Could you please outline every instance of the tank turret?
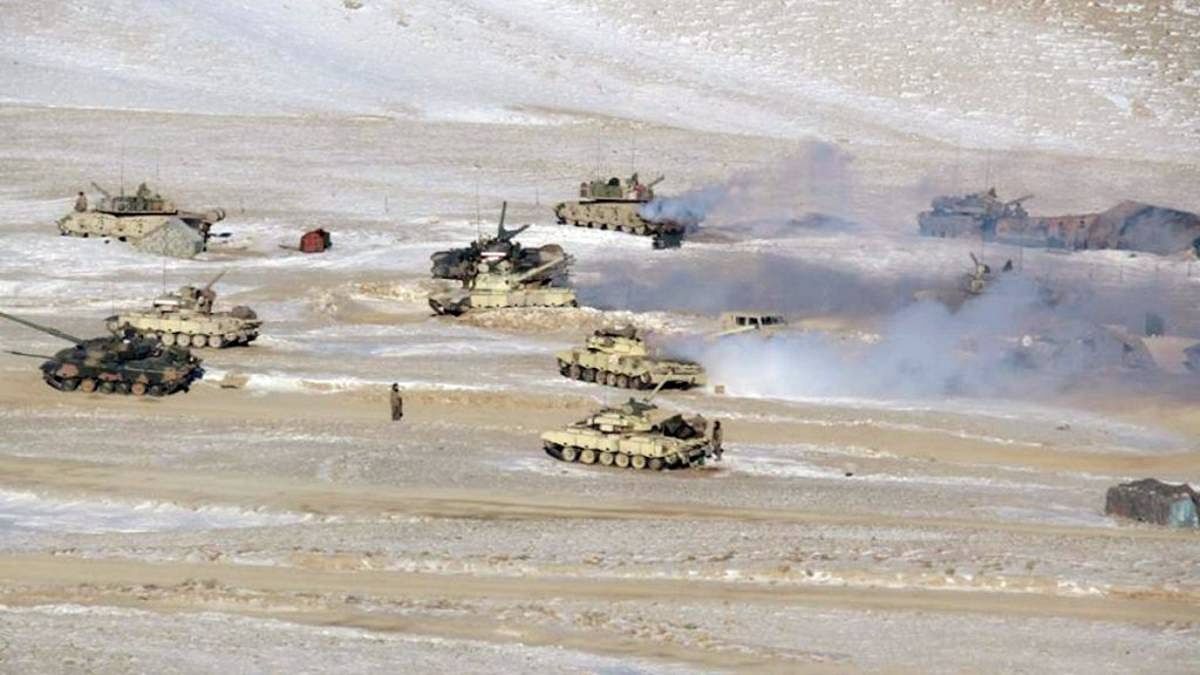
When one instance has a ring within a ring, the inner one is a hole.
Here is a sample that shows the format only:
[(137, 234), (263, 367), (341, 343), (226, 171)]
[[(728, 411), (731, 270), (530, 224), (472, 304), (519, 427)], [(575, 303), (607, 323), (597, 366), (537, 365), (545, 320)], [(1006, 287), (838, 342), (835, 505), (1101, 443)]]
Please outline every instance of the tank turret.
[(544, 450), (552, 457), (561, 461), (625, 468), (657, 470), (703, 466), (709, 458), (720, 460), (724, 451), (720, 423), (714, 421), (711, 426), (701, 415), (687, 416), (676, 414), (662, 419), (652, 395), (642, 400), (631, 398), (622, 405), (604, 408), (560, 430), (544, 432), (541, 436)]
[(187, 391), (191, 383), (203, 376), (201, 361), (184, 348), (166, 346), (156, 339), (142, 337), (134, 331), (127, 330), (104, 337), (82, 339), (42, 325), (1, 312), (0, 317), (16, 322), (74, 344), (50, 357), (14, 352), (19, 355), (46, 359), (41, 366), (43, 378), (49, 386), (64, 392), (76, 391), (158, 396)]

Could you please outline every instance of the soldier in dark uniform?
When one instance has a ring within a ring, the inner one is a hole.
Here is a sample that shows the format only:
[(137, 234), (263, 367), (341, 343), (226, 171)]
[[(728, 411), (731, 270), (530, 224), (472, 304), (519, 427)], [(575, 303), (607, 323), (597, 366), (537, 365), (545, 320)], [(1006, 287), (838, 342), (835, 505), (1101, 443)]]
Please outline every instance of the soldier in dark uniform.
[(84, 192), (80, 191), (75, 201), (74, 210), (77, 212), (85, 212), (88, 207), (88, 203), (87, 198)]
[(393, 383), (390, 392), (390, 402), (392, 421), (400, 421), (403, 416), (403, 401), (399, 390), (398, 383)]
[(712, 446), (715, 448), (722, 448), (723, 434), (720, 420), (714, 420), (712, 431)]

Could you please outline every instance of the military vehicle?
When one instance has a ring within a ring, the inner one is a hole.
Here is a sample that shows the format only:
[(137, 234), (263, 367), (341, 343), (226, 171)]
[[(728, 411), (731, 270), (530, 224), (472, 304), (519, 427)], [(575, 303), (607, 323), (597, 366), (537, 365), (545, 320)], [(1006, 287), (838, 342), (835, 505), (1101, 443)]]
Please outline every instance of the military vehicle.
[(248, 344), (257, 338), (262, 323), (253, 310), (245, 306), (237, 306), (227, 311), (215, 312), (213, 308), (217, 293), (211, 288), (226, 272), (221, 272), (205, 286), (200, 288), (189, 285), (182, 286), (177, 292), (165, 294), (154, 300), (150, 310), (117, 314), (106, 319), (106, 327), (113, 333), (131, 328), (142, 335), (158, 337), (167, 346), (220, 348)]
[(1184, 354), (1185, 358), (1184, 365), (1190, 372), (1196, 373), (1200, 373), (1200, 342), (1185, 349)]
[(510, 231), (504, 227), (508, 202), (503, 203), (496, 236), (484, 236), (471, 243), (468, 247), (436, 252), (431, 256), (432, 266), (431, 273), (434, 278), (467, 281), (474, 275), (479, 265), (485, 260), (491, 263), (503, 260), (508, 261), (516, 272), (524, 272), (564, 256), (563, 248), (556, 244), (550, 244), (534, 249), (523, 248), (514, 238), (527, 229), (529, 224)]
[(203, 376), (201, 361), (184, 348), (164, 345), (157, 339), (143, 337), (131, 330), (116, 334), (86, 340), (0, 312), (0, 316), (74, 344), (50, 356), (11, 351), (15, 355), (45, 359), (40, 368), (47, 385), (64, 392), (75, 391), (161, 396), (187, 391), (192, 383)]
[(172, 202), (151, 191), (145, 183), (140, 184), (134, 195), (113, 195), (93, 181), (92, 185), (104, 196), (95, 208), (72, 212), (57, 221), (60, 234), (84, 237), (94, 236), (115, 238), (121, 241), (142, 239), (172, 223), (182, 223), (195, 232), (202, 242), (207, 242), (213, 224), (225, 218), (225, 212), (219, 208), (203, 212), (191, 212), (179, 210)]
[(653, 248), (671, 248), (680, 246), (687, 228), (696, 223), (682, 222), (668, 218), (645, 218), (645, 208), (654, 198), (653, 187), (664, 179), (660, 176), (648, 184), (641, 183), (636, 172), (626, 182), (617, 177), (580, 183), (580, 200), (559, 203), (553, 208), (558, 223), (604, 230), (612, 230), (653, 237)]
[(964, 196), (941, 196), (932, 200), (932, 210), (918, 214), (919, 232), (924, 236), (951, 237), (980, 235), (989, 240), (995, 236), (998, 222), (1004, 219), (1027, 220), (1028, 214), (1021, 204), (1034, 196), (1029, 194), (1011, 201), (1001, 201), (997, 196), (995, 189), (991, 188), (985, 192), (968, 194)]
[(457, 316), (472, 310), (527, 307), (578, 307), (574, 290), (564, 285), (566, 277), (565, 269), (572, 259), (566, 254), (523, 272), (514, 271), (510, 262), (504, 259), (490, 263), (486, 258), (477, 267), (477, 271), (463, 283), (462, 288), (433, 292), (428, 298), (430, 306), (437, 314)]
[(652, 403), (653, 395), (643, 400), (630, 399), (623, 405), (605, 408), (560, 430), (544, 432), (541, 436), (544, 450), (551, 456), (562, 461), (626, 468), (658, 470), (703, 466), (709, 458), (720, 460), (723, 452), (720, 424), (714, 421), (710, 431), (708, 422), (701, 416), (684, 417), (678, 414), (656, 421), (658, 408)]
[(771, 336), (787, 327), (787, 322), (785, 318), (779, 315), (763, 313), (737, 312), (726, 312), (720, 316), (721, 330), (715, 337), (722, 337), (753, 332), (757, 332), (767, 336)]
[(608, 327), (596, 331), (587, 340), (584, 347), (559, 352), (556, 356), (560, 373), (572, 379), (622, 388), (651, 389), (660, 384), (685, 388), (704, 385), (706, 381), (703, 367), (693, 362), (655, 358), (651, 356), (643, 339), (634, 327)]

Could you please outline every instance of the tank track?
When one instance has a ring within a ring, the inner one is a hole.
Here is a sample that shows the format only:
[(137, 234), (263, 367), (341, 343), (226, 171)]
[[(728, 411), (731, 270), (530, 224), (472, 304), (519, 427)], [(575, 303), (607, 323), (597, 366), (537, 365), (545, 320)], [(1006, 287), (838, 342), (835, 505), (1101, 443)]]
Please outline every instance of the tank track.
[(543, 447), (546, 453), (557, 460), (569, 463), (579, 463), (587, 465), (598, 465), (627, 469), (658, 471), (693, 468), (705, 465), (707, 460), (702, 446), (689, 456), (677, 454), (661, 458), (648, 458), (644, 456), (620, 452), (599, 451), (589, 448), (580, 448), (572, 446), (563, 446), (553, 443), (546, 442)]
[(157, 337), (164, 345), (171, 346), (175, 345), (187, 348), (212, 348), (217, 349), (248, 345), (258, 337), (258, 332), (249, 333), (241, 332), (234, 334), (232, 339), (227, 335), (198, 334), (149, 332), (142, 335)]
[(578, 301), (574, 300), (566, 304), (533, 304), (511, 305), (500, 307), (473, 308), (469, 305), (462, 306), (454, 305), (444, 305), (430, 297), (429, 302), (431, 307), (438, 315), (455, 316), (460, 316), (472, 311), (484, 311), (508, 309), (549, 308), (575, 308), (579, 307)]
[(681, 246), (684, 233), (683, 228), (674, 226), (663, 227), (661, 223), (653, 223), (644, 219), (639, 216), (635, 224), (612, 223), (601, 220), (589, 220), (581, 218), (570, 218), (566, 215), (567, 203), (557, 204), (554, 210), (557, 224), (593, 229), (622, 232), (639, 236), (653, 237), (653, 248), (672, 248)]
[[(130, 381), (110, 373), (101, 374), (95, 378), (60, 378), (48, 373), (43, 376), (45, 381), (50, 387), (63, 392), (73, 392), (111, 394), (160, 397), (188, 391), (191, 383), (199, 377), (190, 377), (179, 382), (151, 384)], [(105, 379), (103, 375), (112, 375), (115, 379)]]
[[(624, 389), (647, 390), (654, 389), (656, 385), (647, 372), (639, 376), (633, 376), (582, 366), (578, 364), (570, 364), (558, 360), (560, 374), (570, 379)], [(676, 388), (687, 389), (696, 385), (683, 381), (677, 381), (671, 380), (663, 388)]]

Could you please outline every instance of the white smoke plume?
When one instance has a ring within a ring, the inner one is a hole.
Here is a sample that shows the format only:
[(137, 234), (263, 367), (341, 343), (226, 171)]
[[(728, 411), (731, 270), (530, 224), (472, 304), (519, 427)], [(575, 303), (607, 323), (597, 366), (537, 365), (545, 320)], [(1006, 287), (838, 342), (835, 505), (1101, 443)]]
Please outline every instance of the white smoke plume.
[(829, 397), (910, 398), (1017, 396), (1058, 391), (1079, 379), (1106, 371), (1126, 368), (1153, 369), (1153, 362), (1135, 337), (1131, 340), (1096, 323), (1066, 317), (1046, 306), (1037, 285), (1017, 275), (995, 281), (984, 295), (972, 298), (956, 312), (935, 301), (916, 302), (900, 309), (883, 322), (876, 342), (824, 333), (784, 332), (768, 338), (758, 334), (745, 334), (712, 340), (694, 339), (673, 345), (674, 350), (706, 366), (712, 383), (725, 385), (731, 394), (800, 399)]
[(703, 227), (749, 227), (756, 224), (785, 223), (801, 220), (813, 213), (842, 217), (847, 217), (846, 201), (854, 186), (854, 177), (851, 168), (853, 158), (835, 145), (810, 140), (786, 160), (766, 166), (738, 172), (722, 183), (703, 187), (675, 196), (655, 199), (643, 207), (641, 215), (651, 221), (672, 220), (685, 223), (703, 223)]

